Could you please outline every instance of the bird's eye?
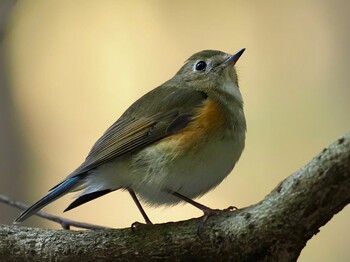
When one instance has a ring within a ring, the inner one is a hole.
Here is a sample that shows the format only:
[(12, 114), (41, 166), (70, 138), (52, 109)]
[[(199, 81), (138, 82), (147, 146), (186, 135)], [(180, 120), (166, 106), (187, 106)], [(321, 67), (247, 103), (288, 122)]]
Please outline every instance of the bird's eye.
[(200, 61), (196, 63), (195, 68), (196, 71), (204, 71), (206, 69), (207, 65), (205, 61)]

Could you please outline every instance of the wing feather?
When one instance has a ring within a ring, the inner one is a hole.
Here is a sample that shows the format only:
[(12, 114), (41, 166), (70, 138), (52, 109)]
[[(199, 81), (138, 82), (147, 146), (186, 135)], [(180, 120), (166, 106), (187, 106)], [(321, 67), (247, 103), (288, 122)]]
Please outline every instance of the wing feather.
[[(164, 88), (157, 88), (144, 96), (130, 107), (103, 135), (95, 144), (92, 148), (86, 159), (70, 176), (83, 174), (113, 159), (141, 149), (150, 144), (179, 131), (191, 122), (196, 113), (196, 108), (201, 105), (207, 97), (203, 92), (190, 89), (176, 89), (170, 93)], [(160, 103), (150, 102), (156, 97)]]

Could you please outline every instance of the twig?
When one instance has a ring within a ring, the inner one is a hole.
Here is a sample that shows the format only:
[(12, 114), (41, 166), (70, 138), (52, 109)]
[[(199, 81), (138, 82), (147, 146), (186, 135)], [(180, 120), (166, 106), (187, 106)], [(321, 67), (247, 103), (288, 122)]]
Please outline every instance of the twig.
[[(62, 227), (64, 229), (65, 229), (69, 230), (71, 225), (72, 226), (79, 228), (97, 230), (106, 229), (110, 229), (110, 228), (102, 226), (86, 223), (73, 220), (54, 215), (44, 211), (40, 211), (35, 214), (36, 215), (45, 219), (59, 223)], [(14, 200), (11, 199), (4, 195), (0, 194), (0, 202), (2, 202), (9, 205), (17, 208), (23, 210), (27, 209), (29, 206), (21, 202)]]

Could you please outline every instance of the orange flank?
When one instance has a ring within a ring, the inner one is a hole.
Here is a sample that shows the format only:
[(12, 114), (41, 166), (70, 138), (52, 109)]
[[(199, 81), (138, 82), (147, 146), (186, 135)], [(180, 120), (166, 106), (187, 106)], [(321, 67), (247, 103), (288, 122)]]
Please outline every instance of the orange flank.
[[(188, 150), (193, 150), (198, 149), (199, 146), (207, 143), (215, 134), (219, 133), (219, 129), (223, 127), (225, 121), (219, 104), (213, 100), (208, 98), (204, 103), (204, 105), (197, 109), (198, 113), (194, 118), (192, 122), (186, 127), (178, 132), (161, 141), (162, 145), (167, 147), (169, 146), (174, 149), (180, 147), (189, 147)], [(180, 152), (189, 152), (183, 148), (182, 150), (177, 150)]]

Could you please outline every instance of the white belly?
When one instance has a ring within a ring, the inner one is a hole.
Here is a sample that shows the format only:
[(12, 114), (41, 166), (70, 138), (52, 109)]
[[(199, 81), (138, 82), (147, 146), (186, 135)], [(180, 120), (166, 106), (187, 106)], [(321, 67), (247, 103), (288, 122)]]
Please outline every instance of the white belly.
[(228, 131), (223, 140), (223, 137), (209, 140), (205, 142), (205, 146), (193, 151), (185, 156), (175, 156), (174, 151), (177, 148), (167, 143), (160, 142), (147, 147), (135, 154), (122, 157), (104, 164), (89, 172), (89, 174), (85, 179), (82, 195), (107, 189), (116, 190), (122, 188), (128, 188), (133, 190), (142, 200), (150, 205), (171, 205), (181, 202), (179, 198), (173, 196), (169, 192), (177, 192), (189, 198), (194, 198), (202, 195), (217, 186), (232, 170), (239, 158), (244, 148), (245, 134), (245, 124), (242, 129)]
[(172, 154), (160, 154), (161, 146), (153, 147), (144, 149), (133, 159), (134, 167), (130, 175), (131, 181), (130, 187), (147, 203), (151, 205), (174, 204), (181, 200), (168, 193), (168, 191), (174, 191), (190, 198), (194, 198), (204, 194), (219, 184), (230, 172), (241, 155), (245, 143), (236, 143), (237, 139), (233, 140), (218, 140), (210, 142), (206, 147), (185, 157), (172, 158)]

